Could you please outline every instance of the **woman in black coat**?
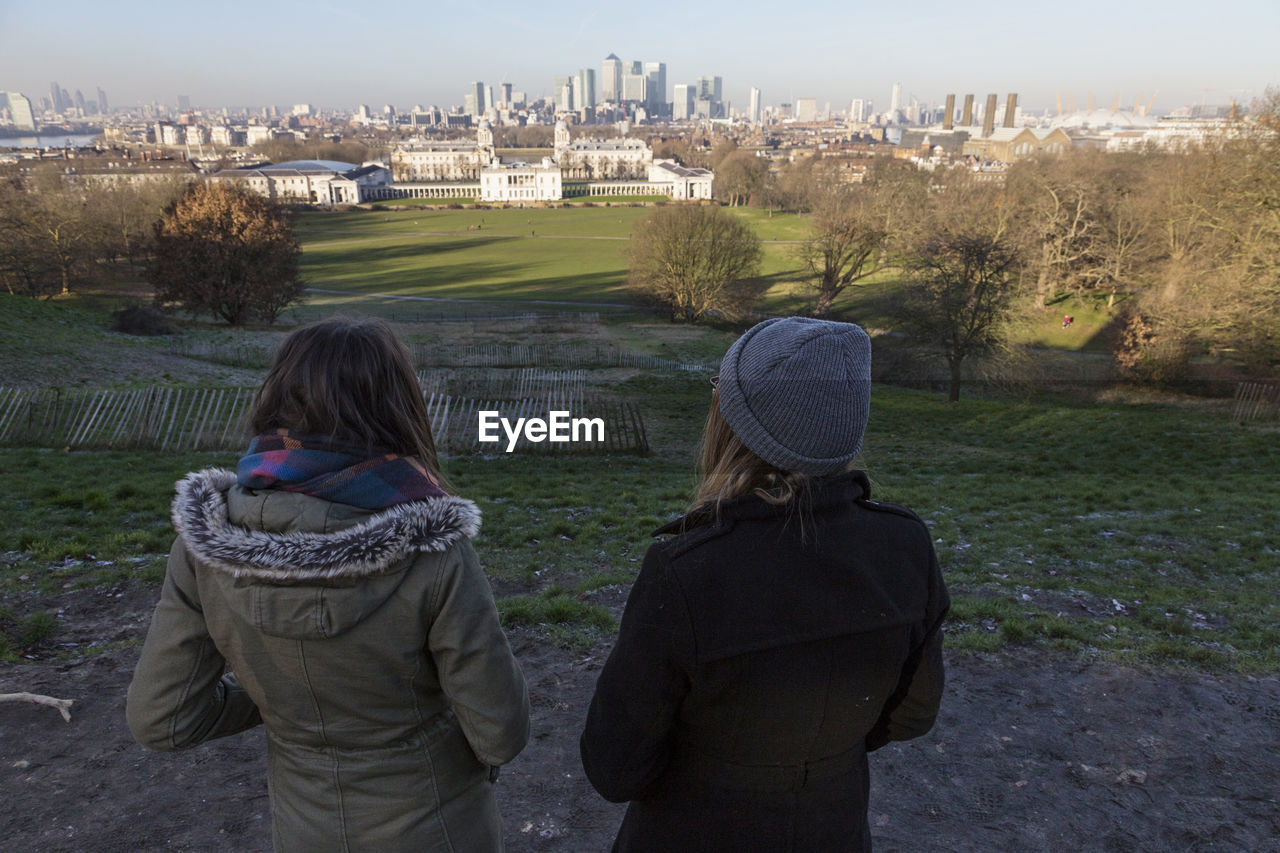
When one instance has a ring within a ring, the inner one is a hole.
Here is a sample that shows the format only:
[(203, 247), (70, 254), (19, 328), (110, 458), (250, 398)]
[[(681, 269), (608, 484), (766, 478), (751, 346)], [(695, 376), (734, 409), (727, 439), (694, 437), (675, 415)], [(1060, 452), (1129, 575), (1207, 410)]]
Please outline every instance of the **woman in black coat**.
[(926, 526), (910, 510), (872, 500), (866, 475), (849, 467), (861, 444), (869, 409), (870, 341), (857, 325), (785, 317), (756, 325), (731, 347), (723, 361), (703, 439), (700, 483), (693, 512), (657, 531), (677, 535), (650, 548), (627, 603), (617, 642), (600, 675), (580, 744), (584, 767), (595, 788), (610, 801), (630, 803), (613, 849), (621, 851), (869, 851), (867, 753), (891, 741), (918, 737), (932, 728), (944, 686), (940, 628), (949, 601)]

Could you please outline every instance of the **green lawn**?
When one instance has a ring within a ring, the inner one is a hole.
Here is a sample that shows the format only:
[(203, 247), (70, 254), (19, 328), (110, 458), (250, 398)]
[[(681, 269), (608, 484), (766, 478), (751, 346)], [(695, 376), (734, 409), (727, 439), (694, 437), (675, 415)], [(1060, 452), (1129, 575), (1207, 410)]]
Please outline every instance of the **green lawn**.
[[(993, 651), (1032, 644), (1090, 657), (1139, 662), (1170, 662), (1251, 672), (1280, 672), (1280, 607), (1274, 594), (1280, 559), (1274, 512), (1280, 501), (1275, 431), (1265, 426), (1231, 427), (1221, 412), (1169, 405), (1070, 405), (1051, 400), (970, 400), (950, 406), (935, 394), (877, 386), (864, 456), (877, 496), (915, 508), (930, 526), (955, 602), (948, 643), (957, 650)], [(552, 638), (580, 643), (613, 625), (592, 599), (593, 590), (630, 581), (649, 542), (648, 531), (682, 509), (691, 491), (693, 450), (709, 398), (705, 378), (677, 374), (637, 376), (617, 388), (644, 410), (655, 453), (649, 458), (507, 456), (451, 458), (446, 471), (461, 492), (478, 500), (486, 519), (477, 547), (494, 580), (509, 623), (547, 623)], [(230, 465), (233, 456), (72, 452), (0, 449), (0, 518), (0, 592), (6, 602), (0, 625), (13, 649), (41, 630), (35, 595), (132, 577), (157, 578), (170, 534), (166, 509), (172, 482), (185, 471), (212, 464)], [(718, 337), (689, 347), (717, 349), (728, 339)]]
[(452, 204), (467, 205), (475, 203), (475, 197), (460, 197), (458, 198), (405, 198), (383, 199), (375, 202), (374, 212), (383, 207), (421, 207), (440, 206)]
[[(599, 199), (574, 199), (570, 208), (400, 210), (303, 213), (297, 231), (304, 247), (302, 271), (313, 288), (406, 296), (499, 303), (512, 310), (591, 310), (591, 304), (623, 306), (635, 303), (626, 288), (627, 264), (623, 251), (637, 224), (652, 213), (652, 208), (623, 206), (605, 207)], [(757, 309), (771, 314), (804, 313), (812, 309), (814, 295), (799, 261), (797, 243), (807, 236), (807, 224), (802, 216), (742, 207), (725, 209), (750, 224), (762, 241), (762, 292)], [(1073, 351), (1108, 352), (1113, 316), (1101, 301), (1063, 298), (1017, 331), (1016, 339), (1032, 346)], [(891, 268), (851, 287), (836, 300), (832, 315), (874, 328), (890, 328), (893, 322), (888, 313), (902, 272)], [(358, 299), (348, 295), (312, 293), (313, 311), (350, 310)], [(1072, 328), (1061, 328), (1062, 314), (1074, 315)]]
[[(528, 309), (531, 303), (588, 303), (560, 305), (563, 310), (589, 310), (591, 303), (626, 305), (634, 301), (625, 286), (628, 265), (622, 252), (637, 223), (652, 213), (651, 207), (603, 207), (601, 200), (583, 199), (572, 208), (518, 209), (404, 210), (303, 213), (297, 231), (304, 248), (302, 273), (313, 288), (435, 298), (482, 300), (509, 303), (515, 308)], [(796, 274), (794, 246), (764, 236), (766, 231), (782, 240), (794, 239), (804, 228), (795, 215), (776, 215), (770, 220), (764, 212), (741, 208), (731, 211), (749, 221), (765, 241), (762, 273), (771, 286), (762, 304), (768, 310), (801, 310), (804, 297), (793, 284)], [(310, 301), (317, 307), (347, 304), (351, 297), (314, 293)]]
[[(911, 505), (929, 523), (955, 602), (948, 643), (960, 650), (991, 651), (1026, 644), (1133, 662), (1165, 661), (1250, 672), (1280, 672), (1280, 608), (1274, 595), (1280, 564), (1275, 508), (1280, 505), (1279, 451), (1274, 425), (1231, 426), (1220, 406), (1080, 403), (1050, 397), (970, 399), (950, 406), (937, 394), (876, 387), (864, 459), (879, 496)], [(612, 619), (593, 599), (597, 590), (630, 582), (656, 525), (681, 510), (690, 493), (693, 452), (710, 397), (705, 377), (680, 373), (618, 373), (588, 381), (640, 404), (653, 450), (649, 458), (510, 456), (449, 458), (446, 473), (484, 509), (486, 521), (477, 546), (494, 579), (507, 623), (539, 624), (557, 641), (584, 642), (612, 629)], [(647, 208), (598, 208), (309, 213), (301, 218), (305, 274), (314, 287), (354, 291), (356, 296), (314, 294), (303, 314), (382, 311), (407, 303), (363, 294), (384, 293), (472, 300), (541, 311), (547, 299), (578, 311), (591, 304), (625, 306), (623, 245)], [(166, 510), (174, 480), (190, 469), (235, 463), (231, 455), (97, 453), (0, 448), (0, 657), (10, 657), (58, 630), (55, 595), (64, 588), (159, 576), (171, 536)], [(0, 375), (56, 383), (68, 373), (104, 385), (133, 382), (229, 384), (225, 369), (167, 355), (166, 344), (105, 332), (110, 314), (74, 299), (47, 303), (0, 295)], [(451, 335), (468, 343), (589, 339), (677, 360), (714, 361), (735, 337), (729, 332), (665, 323), (610, 320), (606, 325), (555, 322), (536, 328), (423, 323), (404, 327), (416, 344)], [(799, 219), (739, 209), (766, 240), (767, 310), (782, 310), (798, 299), (791, 240), (804, 228)], [(1097, 304), (1066, 300), (1027, 330), (1028, 339), (1041, 345), (1093, 350), (1109, 319)], [(886, 275), (853, 290), (837, 304), (837, 313), (874, 327), (896, 283)], [(279, 331), (203, 329), (186, 334), (269, 346)], [(1077, 317), (1072, 329), (1060, 329), (1063, 312)]]

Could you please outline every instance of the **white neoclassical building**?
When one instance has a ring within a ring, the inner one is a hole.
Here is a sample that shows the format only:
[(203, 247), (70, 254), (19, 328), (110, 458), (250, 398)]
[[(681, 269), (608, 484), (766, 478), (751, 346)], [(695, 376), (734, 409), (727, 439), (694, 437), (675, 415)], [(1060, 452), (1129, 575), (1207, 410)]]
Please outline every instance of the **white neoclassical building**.
[(563, 198), (562, 170), (549, 158), (545, 158), (540, 164), (531, 164), (520, 162), (496, 162), (482, 169), (480, 179), (480, 199), (486, 202), (517, 203), (558, 200)]
[(381, 163), (369, 163), (362, 166), (338, 161), (308, 160), (221, 170), (210, 177), (215, 181), (234, 181), (265, 197), (284, 202), (311, 204), (326, 206), (337, 204), (357, 204), (368, 199), (375, 189), (392, 185), (391, 172)]
[(681, 166), (673, 160), (657, 160), (648, 169), (648, 182), (655, 187), (664, 187), (663, 193), (675, 200), (708, 199), (712, 198), (713, 172), (703, 168), (693, 168)]
[(609, 139), (583, 138), (571, 140), (566, 122), (560, 121), (555, 126), (554, 147), (554, 158), (560, 167), (564, 178), (568, 179), (613, 181), (645, 179), (650, 165), (653, 161), (652, 151), (643, 140), (625, 137)]
[(497, 159), (493, 143), (493, 134), (489, 121), (481, 121), (475, 141), (456, 140), (444, 141), (415, 140), (401, 145), (394, 149), (391, 156), (391, 169), (394, 180), (399, 183), (478, 181), (483, 168)]
[(644, 196), (666, 196), (676, 200), (711, 198), (713, 175), (708, 169), (688, 169), (670, 160), (654, 161), (652, 150), (642, 139), (571, 139), (566, 123), (556, 122), (553, 154), (536, 163), (515, 160), (505, 161), (497, 156), (492, 129), (487, 119), (479, 124), (475, 141), (432, 142), (420, 140), (404, 144), (392, 151), (390, 172), (393, 182), (361, 188), (361, 201), (407, 198), (450, 200), (477, 200), (489, 203), (534, 203), (575, 197)]

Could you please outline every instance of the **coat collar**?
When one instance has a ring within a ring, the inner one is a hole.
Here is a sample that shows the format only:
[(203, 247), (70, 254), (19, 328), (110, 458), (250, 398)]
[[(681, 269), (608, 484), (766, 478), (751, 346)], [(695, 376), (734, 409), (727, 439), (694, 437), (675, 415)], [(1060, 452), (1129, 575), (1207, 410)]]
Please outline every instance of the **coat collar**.
[(177, 494), (172, 505), (172, 519), (180, 538), (198, 561), (235, 577), (270, 582), (300, 583), (330, 580), (351, 580), (382, 573), (412, 553), (445, 551), (460, 539), (474, 537), (480, 526), (480, 511), (470, 500), (449, 496), (401, 504), (371, 515), (367, 520), (331, 533), (299, 532), (284, 533), (249, 529), (229, 522), (226, 492), (237, 482), (235, 472), (208, 468), (191, 474), (177, 483)]
[[(738, 497), (720, 504), (718, 510), (703, 508), (673, 520), (654, 531), (653, 536), (677, 534), (721, 520), (767, 518), (785, 515), (796, 508), (791, 504), (772, 504), (753, 494)], [(864, 471), (851, 471), (811, 480), (811, 489), (806, 502), (806, 509), (816, 510), (870, 498), (871, 490), (869, 481)]]

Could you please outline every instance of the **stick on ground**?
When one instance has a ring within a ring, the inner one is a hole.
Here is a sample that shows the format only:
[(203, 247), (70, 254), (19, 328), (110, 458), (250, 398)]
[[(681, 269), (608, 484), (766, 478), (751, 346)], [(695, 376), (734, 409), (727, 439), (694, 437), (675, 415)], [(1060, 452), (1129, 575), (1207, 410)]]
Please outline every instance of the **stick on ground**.
[(0, 694), (0, 702), (13, 701), (25, 701), (48, 706), (56, 708), (66, 722), (70, 722), (71, 716), (68, 709), (74, 704), (74, 700), (62, 699), (26, 692)]

